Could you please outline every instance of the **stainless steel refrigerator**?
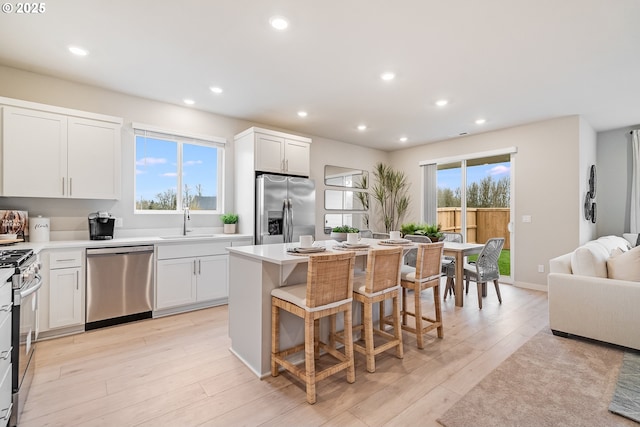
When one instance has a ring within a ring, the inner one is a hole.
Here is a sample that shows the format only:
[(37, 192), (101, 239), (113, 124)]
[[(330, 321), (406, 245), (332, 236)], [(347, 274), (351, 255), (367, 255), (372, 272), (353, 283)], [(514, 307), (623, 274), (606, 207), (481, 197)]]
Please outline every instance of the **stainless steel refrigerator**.
[(256, 244), (287, 243), (299, 241), (300, 235), (311, 235), (315, 237), (315, 185), (313, 180), (304, 178), (266, 174), (256, 177), (256, 227), (255, 232)]

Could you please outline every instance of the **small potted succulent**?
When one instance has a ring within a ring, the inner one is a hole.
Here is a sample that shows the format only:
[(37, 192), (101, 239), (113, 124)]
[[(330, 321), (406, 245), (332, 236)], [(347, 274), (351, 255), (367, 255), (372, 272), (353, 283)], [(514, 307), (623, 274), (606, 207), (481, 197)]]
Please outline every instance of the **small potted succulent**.
[(239, 218), (238, 214), (232, 213), (226, 213), (221, 216), (221, 220), (224, 225), (224, 234), (235, 234), (236, 230), (236, 225)]
[(359, 229), (351, 227), (346, 225), (341, 225), (343, 226), (338, 226), (333, 228), (330, 235), (331, 239), (335, 240), (339, 242), (346, 241), (347, 239), (347, 233), (359, 233)]

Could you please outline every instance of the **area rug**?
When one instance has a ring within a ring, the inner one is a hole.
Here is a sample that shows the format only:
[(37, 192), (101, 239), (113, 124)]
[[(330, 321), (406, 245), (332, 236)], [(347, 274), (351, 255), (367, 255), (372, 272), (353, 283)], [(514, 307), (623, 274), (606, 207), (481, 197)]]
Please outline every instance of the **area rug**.
[(615, 347), (582, 339), (555, 337), (546, 327), (515, 352), (450, 408), (437, 422), (447, 427), (478, 426), (638, 426), (635, 422), (608, 411), (625, 351)]
[(621, 415), (640, 423), (640, 354), (626, 352), (624, 356), (623, 363), (619, 373), (618, 380), (612, 401), (609, 407), (610, 411)]

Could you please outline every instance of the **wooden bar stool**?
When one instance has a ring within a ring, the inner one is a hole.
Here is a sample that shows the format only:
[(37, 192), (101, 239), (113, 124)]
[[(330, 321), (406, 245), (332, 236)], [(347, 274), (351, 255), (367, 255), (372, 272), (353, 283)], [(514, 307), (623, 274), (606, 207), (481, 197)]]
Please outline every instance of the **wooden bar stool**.
[[(437, 336), (442, 339), (443, 333), (441, 306), (439, 289), (444, 242), (427, 244), (418, 244), (418, 252), (415, 268), (406, 265), (402, 266), (401, 275), (402, 297), (402, 329), (416, 334), (418, 349), (424, 348), (423, 335), (433, 329), (437, 329)], [(424, 290), (433, 287), (435, 311), (435, 319), (427, 317), (422, 314), (420, 293)], [(414, 291), (414, 302), (415, 309), (413, 313), (409, 312), (406, 300), (408, 290)], [(415, 319), (415, 328), (407, 324), (407, 317), (412, 315)], [(427, 325), (423, 326), (424, 321)]]
[[(366, 355), (367, 372), (375, 372), (375, 356), (387, 350), (395, 348), (396, 357), (403, 358), (403, 347), (400, 314), (400, 270), (402, 262), (402, 247), (382, 249), (372, 249), (368, 251), (366, 274), (355, 276), (353, 294), (355, 300), (363, 305), (363, 312), (362, 324), (354, 327), (354, 331), (361, 330), (364, 338), (364, 347), (355, 341), (354, 348), (357, 352)], [(375, 303), (379, 303), (379, 327), (374, 329), (373, 314), (373, 307)], [(392, 300), (392, 317), (385, 322), (385, 303), (388, 299)], [(375, 346), (374, 336), (384, 338), (384, 343)], [(336, 338), (339, 342), (347, 343), (340, 332)], [(393, 335), (385, 330), (385, 325), (391, 325), (393, 329)]]
[[(306, 383), (307, 402), (311, 404), (316, 403), (316, 382), (326, 378), (343, 370), (347, 370), (347, 382), (351, 383), (355, 382), (355, 374), (352, 335), (352, 301), (355, 252), (347, 252), (337, 254), (309, 255), (307, 280), (305, 284), (280, 287), (272, 291), (272, 331), (271, 376), (279, 376), (279, 365)], [(284, 310), (304, 319), (305, 343), (283, 350), (279, 350), (280, 334), (280, 310)], [(345, 340), (344, 353), (337, 350), (333, 338), (328, 344), (320, 341), (319, 326), (319, 318), (330, 317), (330, 337), (335, 338), (335, 316), (340, 312), (344, 313), (344, 334)], [(339, 361), (317, 373), (314, 360), (319, 358), (319, 350), (324, 350)], [(304, 367), (293, 364), (287, 357), (304, 350)]]

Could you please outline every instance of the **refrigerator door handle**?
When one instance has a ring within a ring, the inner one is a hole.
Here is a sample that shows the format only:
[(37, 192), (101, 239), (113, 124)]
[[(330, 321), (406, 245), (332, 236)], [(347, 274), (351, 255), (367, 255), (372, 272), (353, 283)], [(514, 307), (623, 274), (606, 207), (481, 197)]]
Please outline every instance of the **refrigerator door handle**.
[(288, 226), (287, 224), (288, 240), (290, 242), (292, 242), (293, 236), (293, 216), (292, 203), (291, 199), (287, 199), (288, 209), (289, 214), (288, 215)]
[(288, 218), (289, 212), (288, 203), (287, 199), (283, 199), (282, 216), (283, 220), (282, 221), (283, 230), (282, 228), (283, 241), (284, 243), (288, 243)]

